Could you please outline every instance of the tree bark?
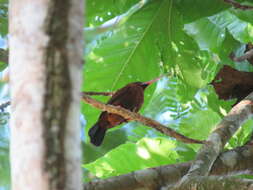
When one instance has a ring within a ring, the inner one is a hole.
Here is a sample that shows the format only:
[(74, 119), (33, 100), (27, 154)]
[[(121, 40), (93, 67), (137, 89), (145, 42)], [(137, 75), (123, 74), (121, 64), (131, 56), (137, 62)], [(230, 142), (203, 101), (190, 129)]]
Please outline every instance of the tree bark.
[(82, 56), (82, 41), (83, 37), (82, 33), (83, 23), (83, 4), (82, 0), (11, 0), (9, 5), (10, 23), (9, 29), (10, 35), (10, 53), (9, 57), (10, 69), (11, 101), (11, 117), (10, 122), (11, 134), (10, 157), (11, 155), (12, 190), (81, 190), (81, 171), (80, 126), (79, 122), (80, 108), (79, 109), (80, 96)]
[[(142, 170), (119, 176), (113, 177), (107, 179), (95, 180), (84, 185), (83, 190), (112, 190), (139, 190), (137, 189), (148, 190), (159, 189), (163, 186), (175, 184), (177, 182), (185, 175), (191, 166), (191, 161), (186, 163), (174, 164), (171, 165), (161, 166), (154, 168), (150, 168)], [(226, 176), (238, 174), (253, 174), (253, 146), (246, 145), (246, 146), (236, 148), (232, 150), (227, 151), (221, 154), (215, 162), (209, 175)]]
[(232, 136), (246, 120), (252, 117), (253, 113), (253, 91), (244, 99), (232, 108), (230, 112), (228, 113), (216, 127), (216, 128), (209, 136), (206, 143), (201, 147), (197, 154), (196, 158), (187, 174), (182, 180), (182, 183), (189, 181), (191, 177), (200, 176), (207, 176), (212, 168), (214, 162), (219, 155), (222, 151), (225, 145)]
[(237, 189), (244, 190), (252, 190), (253, 186), (253, 180), (242, 179), (233, 177), (229, 177), (205, 176), (198, 176), (200, 177), (195, 177), (191, 179), (192, 180), (188, 183), (175, 188), (173, 187), (162, 188), (162, 190), (239, 190)]

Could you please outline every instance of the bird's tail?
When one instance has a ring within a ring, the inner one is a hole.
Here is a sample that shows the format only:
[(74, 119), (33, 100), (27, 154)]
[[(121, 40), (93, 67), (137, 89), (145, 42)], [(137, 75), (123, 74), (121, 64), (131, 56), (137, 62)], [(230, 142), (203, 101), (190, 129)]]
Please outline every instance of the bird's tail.
[(106, 130), (106, 128), (104, 128), (100, 127), (98, 123), (96, 123), (96, 124), (92, 126), (89, 130), (88, 135), (89, 133), (91, 143), (95, 145), (96, 146), (100, 146), (104, 138)]

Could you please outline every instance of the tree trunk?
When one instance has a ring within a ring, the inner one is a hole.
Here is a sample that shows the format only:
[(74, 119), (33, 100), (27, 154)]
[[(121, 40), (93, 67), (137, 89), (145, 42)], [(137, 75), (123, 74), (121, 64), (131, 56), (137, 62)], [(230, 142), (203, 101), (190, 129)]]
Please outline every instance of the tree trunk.
[(10, 122), (11, 134), (11, 144), (10, 148), (12, 181), (12, 190), (80, 190), (82, 186), (81, 179), (81, 162), (79, 110), (81, 78), (82, 54), (82, 41), (83, 37), (82, 33), (83, 21), (83, 0), (11, 0), (9, 12), (10, 16), (9, 22), (10, 42), (10, 58), (9, 56), (10, 70), (11, 100), (11, 118)]

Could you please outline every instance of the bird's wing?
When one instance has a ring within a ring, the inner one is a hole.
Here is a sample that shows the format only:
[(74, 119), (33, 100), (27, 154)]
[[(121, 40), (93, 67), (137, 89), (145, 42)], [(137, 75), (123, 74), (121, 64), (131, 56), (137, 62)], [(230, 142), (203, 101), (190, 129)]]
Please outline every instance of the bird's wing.
[(127, 86), (124, 87), (118, 90), (111, 98), (107, 103), (107, 104), (116, 105), (114, 106), (120, 105), (122, 104), (122, 100), (126, 99), (129, 95), (129, 91), (131, 90), (131, 87), (127, 85)]

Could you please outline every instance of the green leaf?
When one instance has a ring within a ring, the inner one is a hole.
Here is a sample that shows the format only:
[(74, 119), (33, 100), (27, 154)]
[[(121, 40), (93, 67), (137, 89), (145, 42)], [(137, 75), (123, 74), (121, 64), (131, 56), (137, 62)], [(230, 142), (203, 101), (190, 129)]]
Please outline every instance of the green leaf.
[(192, 23), (188, 24), (185, 25), (185, 29), (187, 33), (191, 36), (197, 41), (199, 46), (201, 50), (210, 50), (215, 52), (219, 52), (221, 48), (221, 45), (224, 40), (225, 36), (225, 28), (222, 28), (215, 24), (208, 18), (203, 18), (201, 19), (196, 21)]
[(98, 177), (103, 178), (119, 175), (146, 168), (175, 163), (176, 161), (180, 160), (177, 153), (174, 149), (176, 148), (176, 143), (170, 140), (163, 138), (159, 137), (154, 139), (144, 138), (137, 143), (136, 144), (130, 143), (125, 144), (120, 146), (106, 154), (105, 156), (100, 158), (94, 162), (83, 166)]
[(229, 141), (229, 142), (226, 147), (229, 148), (235, 148), (239, 146), (243, 146), (246, 142), (251, 136), (253, 128), (252, 125), (253, 127), (253, 121), (252, 119), (247, 121), (246, 121)]
[[(105, 154), (109, 151), (113, 149), (121, 144), (125, 143), (127, 140), (126, 132), (122, 129), (118, 129), (114, 130), (111, 130), (106, 133), (106, 137), (104, 140), (102, 145), (98, 147), (93, 145), (89, 143), (83, 143), (83, 149), (85, 157), (84, 156), (83, 163), (88, 163), (93, 161), (97, 159)], [(116, 137), (118, 138), (115, 138)]]
[[(237, 16), (239, 19), (243, 20), (252, 24), (253, 24), (253, 11), (251, 10), (247, 10), (235, 9), (231, 9), (230, 12)], [(246, 4), (249, 5), (253, 6), (252, 0), (251, 2), (249, 1), (250, 2)]]
[[(118, 30), (113, 32), (112, 35), (95, 46), (95, 48), (86, 58), (87, 62), (85, 68), (86, 89), (92, 87), (92, 90), (112, 90), (124, 86), (127, 82), (131, 82), (134, 80), (139, 80), (144, 81), (153, 78), (159, 74), (159, 67), (158, 63), (160, 59), (156, 45), (156, 41), (158, 37), (155, 32), (159, 27), (160, 24), (158, 20), (162, 13), (168, 11), (168, 1), (156, 1), (156, 2), (148, 5), (142, 9), (142, 11), (135, 14), (129, 19), (127, 23)], [(143, 72), (143, 67), (147, 68), (147, 72)]]
[(93, 26), (97, 26), (115, 17), (116, 16), (121, 14), (125, 12), (132, 6), (136, 3), (140, 1), (138, 0), (108, 0), (104, 1), (98, 0), (87, 0), (86, 3), (86, 22), (87, 26), (91, 27)]
[(222, 44), (226, 35), (226, 28), (230, 32), (233, 37), (240, 42), (247, 43), (253, 40), (253, 29), (252, 25), (246, 22), (239, 19), (228, 11), (224, 11), (213, 16), (201, 19), (189, 24), (185, 25), (186, 32), (196, 40), (201, 50), (210, 50), (218, 54), (222, 49), (223, 51)]
[(184, 20), (185, 23), (189, 23), (201, 18), (213, 15), (223, 10), (224, 10), (231, 6), (227, 4), (220, 0), (177, 0), (176, 3), (176, 5), (178, 9), (183, 16)]
[(253, 40), (252, 25), (246, 22), (239, 19), (234, 15), (228, 11), (224, 11), (220, 13), (209, 18), (213, 23), (222, 28), (224, 28), (226, 27), (233, 37), (237, 40), (243, 43), (247, 43)]
[[(170, 14), (170, 6), (171, 1), (163, 0), (161, 1), (155, 1), (147, 5), (134, 15), (122, 26), (105, 39), (98, 43), (94, 48), (94, 50), (89, 53), (86, 58), (86, 64), (84, 68), (85, 83), (84, 84), (85, 90), (94, 91), (112, 91), (124, 86), (128, 83), (136, 81), (145, 81), (158, 77), (160, 72), (160, 60), (161, 62), (160, 51), (161, 47), (158, 48), (158, 44), (166, 44), (166, 38), (160, 38), (161, 34), (167, 32), (170, 23), (161, 20), (160, 18)], [(98, 112), (88, 106), (83, 106), (81, 111), (85, 114), (89, 127), (97, 118)], [(145, 102), (148, 102), (148, 98), (151, 96), (154, 86), (154, 84), (145, 91)]]
[(188, 117), (182, 120), (180, 124), (179, 131), (185, 135), (192, 138), (201, 140), (205, 140), (208, 136), (210, 134), (211, 130), (215, 128), (216, 125), (220, 120), (221, 119), (219, 115), (210, 109), (206, 110), (198, 111), (194, 113), (193, 113)]

